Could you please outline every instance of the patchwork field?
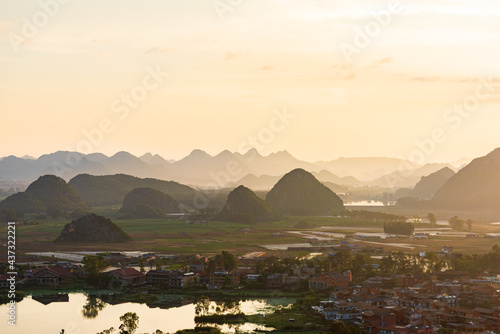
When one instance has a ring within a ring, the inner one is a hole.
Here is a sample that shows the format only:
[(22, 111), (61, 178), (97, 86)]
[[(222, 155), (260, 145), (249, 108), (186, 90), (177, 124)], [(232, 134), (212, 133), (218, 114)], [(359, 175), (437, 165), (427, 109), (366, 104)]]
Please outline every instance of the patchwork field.
[[(338, 244), (342, 241), (348, 240), (350, 244), (377, 248), (382, 246), (387, 250), (411, 252), (428, 251), (440, 251), (444, 245), (453, 246), (456, 252), (475, 253), (483, 253), (489, 251), (493, 245), (500, 242), (497, 237), (485, 237), (489, 233), (500, 233), (500, 226), (488, 222), (474, 223), (472, 231), (480, 235), (476, 238), (465, 237), (465, 230), (462, 236), (432, 236), (428, 239), (416, 239), (407, 237), (387, 238), (377, 237), (383, 234), (383, 222), (341, 218), (298, 217), (278, 222), (249, 225), (244, 223), (212, 222), (192, 224), (181, 220), (150, 219), (144, 220), (118, 220), (117, 208), (113, 207), (96, 208), (96, 213), (109, 217), (127, 233), (132, 237), (133, 241), (127, 243), (87, 245), (80, 244), (60, 245), (52, 242), (70, 220), (35, 220), (27, 216), (25, 221), (19, 221), (16, 230), (17, 246), (18, 252), (54, 251), (98, 251), (108, 250), (151, 251), (169, 253), (191, 253), (214, 254), (226, 249), (237, 254), (248, 252), (265, 250), (262, 245), (306, 244), (312, 241), (316, 244)], [(442, 229), (447, 227), (432, 227), (427, 224), (416, 224), (417, 229), (435, 230), (439, 233), (451, 232)], [(6, 243), (6, 226), (0, 229), (0, 241), (2, 245)], [(300, 221), (302, 226), (306, 223), (306, 228), (296, 228)], [(304, 233), (289, 233), (299, 231)], [(375, 237), (369, 233), (376, 233)]]

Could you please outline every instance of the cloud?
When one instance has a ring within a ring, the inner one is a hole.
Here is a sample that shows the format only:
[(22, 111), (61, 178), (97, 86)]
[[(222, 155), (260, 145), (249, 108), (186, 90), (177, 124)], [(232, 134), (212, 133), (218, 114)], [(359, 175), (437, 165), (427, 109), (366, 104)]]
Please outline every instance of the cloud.
[(7, 25), (7, 23), (5, 22), (1, 22), (0, 20), (0, 31), (2, 31)]
[(162, 54), (175, 51), (175, 49), (170, 47), (161, 48), (157, 47), (152, 47), (154, 48), (150, 48), (149, 50), (144, 53), (149, 54)]

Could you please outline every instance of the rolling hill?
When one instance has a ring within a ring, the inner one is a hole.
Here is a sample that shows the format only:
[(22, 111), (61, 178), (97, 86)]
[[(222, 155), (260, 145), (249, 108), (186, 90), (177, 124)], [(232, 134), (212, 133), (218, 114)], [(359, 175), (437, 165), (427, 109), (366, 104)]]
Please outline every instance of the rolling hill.
[(500, 212), (500, 147), (485, 156), (474, 160), (470, 164), (463, 168), (446, 182), (429, 202), (430, 206), (442, 209), (461, 210), (483, 210), (491, 212)]
[(126, 195), (133, 190), (137, 188), (150, 188), (155, 189), (170, 195), (177, 201), (187, 207), (192, 207), (195, 199), (201, 195), (197, 190), (173, 181), (166, 181), (149, 178), (142, 179), (137, 177), (122, 174), (105, 176), (94, 176), (86, 174), (81, 174), (70, 180), (69, 184), (81, 197), (85, 202), (92, 206), (121, 205)]
[(266, 202), (278, 212), (285, 215), (300, 216), (329, 216), (337, 214), (344, 211), (343, 201), (331, 190), (320, 182), (310, 173), (302, 169), (295, 169), (284, 176), (273, 188), (266, 196)]
[(88, 207), (73, 188), (62, 179), (53, 175), (45, 175), (29, 185), (25, 192), (13, 194), (0, 203), (0, 209), (13, 209), (19, 212), (30, 213), (45, 212), (50, 208), (55, 208), (66, 212), (78, 209), (87, 209)]
[(120, 212), (127, 214), (136, 218), (149, 218), (160, 217), (170, 213), (180, 213), (181, 210), (177, 201), (170, 196), (158, 190), (150, 188), (136, 188), (125, 196)]
[(255, 223), (263, 222), (278, 221), (283, 217), (279, 214), (264, 201), (249, 189), (243, 186), (239, 186), (231, 192), (228, 196), (226, 204), (216, 218), (217, 220), (234, 222)]

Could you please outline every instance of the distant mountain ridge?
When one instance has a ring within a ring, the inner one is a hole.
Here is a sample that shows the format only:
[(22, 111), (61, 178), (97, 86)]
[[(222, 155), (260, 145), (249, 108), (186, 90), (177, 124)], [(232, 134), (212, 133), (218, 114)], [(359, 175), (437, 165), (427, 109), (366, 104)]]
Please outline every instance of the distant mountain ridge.
[[(401, 159), (376, 157), (372, 158), (341, 158), (330, 161), (306, 162), (298, 159), (285, 150), (264, 156), (255, 149), (251, 149), (244, 154), (225, 150), (213, 156), (201, 150), (194, 150), (187, 156), (177, 161), (168, 160), (156, 154), (147, 153), (139, 157), (123, 151), (110, 156), (98, 152), (86, 155), (74, 152), (60, 151), (42, 156), (35, 160), (30, 157), (22, 158), (11, 156), (0, 159), (0, 179), (31, 182), (46, 174), (51, 174), (61, 177), (67, 181), (82, 173), (97, 176), (104, 175), (125, 174), (143, 178), (154, 178), (174, 181), (196, 187), (222, 188), (239, 185), (244, 178), (274, 176), (281, 177), (291, 170), (299, 168), (311, 171), (320, 181), (349, 186), (368, 185), (395, 187), (413, 187), (421, 178), (444, 167), (455, 168), (451, 165), (435, 164), (420, 165)], [(413, 166), (410, 175), (401, 177), (399, 170), (408, 165)], [(393, 184), (388, 181), (395, 173), (399, 181)], [(263, 182), (262, 188), (270, 188), (269, 182)]]

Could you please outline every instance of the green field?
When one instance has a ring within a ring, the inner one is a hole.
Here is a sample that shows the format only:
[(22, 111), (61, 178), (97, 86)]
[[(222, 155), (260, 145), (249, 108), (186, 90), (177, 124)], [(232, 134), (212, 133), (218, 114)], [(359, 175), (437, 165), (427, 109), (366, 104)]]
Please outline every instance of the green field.
[[(16, 228), (16, 238), (18, 251), (30, 251), (133, 250), (152, 251), (168, 253), (198, 253), (210, 255), (226, 250), (239, 254), (250, 251), (259, 251), (266, 250), (260, 245), (305, 243), (309, 240), (297, 235), (284, 233), (287, 231), (300, 230), (296, 227), (299, 222), (307, 223), (307, 231), (313, 231), (321, 227), (329, 227), (328, 232), (351, 234), (358, 232), (383, 232), (383, 221), (378, 221), (344, 218), (294, 217), (279, 222), (252, 224), (211, 221), (206, 223), (193, 224), (182, 220), (150, 219), (124, 220), (119, 219), (118, 207), (101, 207), (93, 209), (96, 213), (110, 218), (132, 237), (133, 241), (127, 243), (86, 245), (78, 244), (62, 245), (52, 243), (70, 220), (34, 220), (34, 216), (27, 216)], [(383, 247), (388, 250), (419, 251), (439, 251), (445, 245), (454, 246), (456, 252), (483, 253), (489, 251), (494, 244), (500, 243), (497, 238), (462, 238), (438, 236), (425, 240), (418, 240), (410, 238), (382, 239), (376, 238), (354, 239), (349, 242), (364, 246)], [(490, 232), (500, 232), (500, 226), (495, 226), (488, 223), (475, 223), (472, 232), (483, 234)], [(5, 226), (0, 231), (0, 242), (5, 245), (7, 233)], [(431, 228), (428, 224), (417, 224), (417, 227)], [(401, 244), (410, 244), (413, 248), (401, 247)], [(281, 232), (280, 237), (272, 234), (277, 232)]]

